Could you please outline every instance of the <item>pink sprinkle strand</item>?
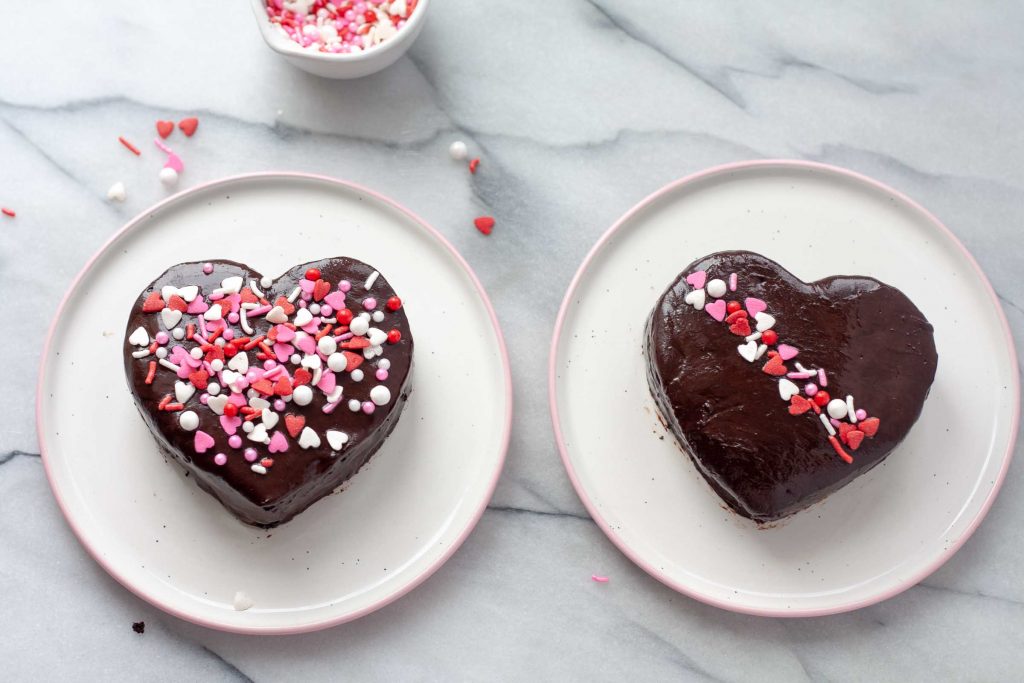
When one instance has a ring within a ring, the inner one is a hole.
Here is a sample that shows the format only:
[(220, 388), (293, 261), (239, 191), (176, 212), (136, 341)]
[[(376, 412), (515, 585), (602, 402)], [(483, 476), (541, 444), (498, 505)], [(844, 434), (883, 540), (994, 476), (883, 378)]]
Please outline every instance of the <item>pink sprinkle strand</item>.
[(591, 578), (594, 582), (603, 583), (608, 583), (610, 579), (606, 576), (604, 576), (593, 574)]
[(822, 387), (827, 387), (828, 385), (825, 370), (822, 368), (818, 368), (818, 377), (819, 381), (818, 384)]
[(729, 291), (736, 291), (738, 284), (738, 278), (736, 273), (731, 273), (729, 277)]

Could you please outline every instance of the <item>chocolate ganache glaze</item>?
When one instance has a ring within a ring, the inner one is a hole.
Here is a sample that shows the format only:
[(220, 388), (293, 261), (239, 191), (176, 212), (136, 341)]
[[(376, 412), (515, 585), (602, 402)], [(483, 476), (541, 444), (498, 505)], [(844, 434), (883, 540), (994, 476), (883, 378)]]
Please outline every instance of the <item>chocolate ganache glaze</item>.
[(735, 512), (759, 522), (775, 521), (813, 504), (878, 464), (903, 440), (920, 414), (936, 372), (937, 358), (932, 327), (914, 304), (897, 289), (867, 277), (836, 276), (805, 284), (773, 261), (750, 251), (713, 253), (690, 264), (659, 299), (647, 323), (645, 350), (651, 391), (667, 425), (713, 489)]
[(269, 528), (287, 521), (352, 477), (379, 448), (396, 425), (411, 389), (413, 339), (402, 303), (384, 277), (371, 266), (352, 258), (336, 257), (297, 266), (273, 280), (240, 263), (225, 260), (177, 264), (158, 277), (141, 294), (129, 314), (124, 343), (125, 373), (137, 407), (161, 448), (192, 474), (196, 482), (245, 523)]

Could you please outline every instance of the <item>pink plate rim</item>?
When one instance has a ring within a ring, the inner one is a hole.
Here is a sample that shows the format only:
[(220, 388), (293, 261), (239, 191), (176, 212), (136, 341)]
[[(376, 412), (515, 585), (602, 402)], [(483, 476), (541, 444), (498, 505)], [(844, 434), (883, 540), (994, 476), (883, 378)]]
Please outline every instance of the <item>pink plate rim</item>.
[[(734, 612), (769, 617), (807, 617), (831, 615), (855, 610), (889, 599), (922, 581), (952, 557), (975, 531), (990, 509), (1001, 487), (1012, 459), (1020, 421), (1020, 387), (1016, 349), (1006, 316), (988, 279), (977, 262), (952, 231), (930, 212), (911, 198), (881, 182), (854, 171), (825, 163), (788, 159), (765, 159), (733, 162), (707, 168), (670, 183), (646, 197), (629, 210), (602, 235), (588, 253), (571, 281), (559, 310), (554, 329), (549, 357), (548, 400), (553, 427), (561, 459), (573, 486), (590, 515), (615, 546), (634, 563), (653, 577), (676, 591), (707, 604)], [(936, 559), (904, 582), (876, 596), (828, 608), (785, 610), (753, 608), (734, 604), (707, 596), (671, 578), (641, 557), (619, 536), (587, 494), (571, 462), (561, 429), (556, 396), (557, 353), (565, 319), (578, 285), (593, 260), (617, 231), (637, 214), (672, 191), (716, 175), (767, 167), (777, 167), (828, 172), (855, 180), (895, 197), (920, 214), (959, 248), (983, 283), (1002, 326), (1005, 343), (1011, 351), (1012, 383), (1014, 407), (1010, 438), (1000, 471), (983, 505), (964, 533)]]
[[(412, 211), (395, 201), (362, 185), (320, 174), (270, 171), (226, 176), (179, 192), (142, 211), (109, 238), (89, 260), (71, 283), (62, 299), (47, 333), (43, 348), (36, 390), (36, 425), (43, 464), (52, 491), (60, 509), (75, 535), (95, 561), (123, 586), (140, 598), (169, 614), (195, 624), (217, 630), (248, 635), (290, 635), (322, 630), (363, 617), (402, 597), (420, 585), (450, 559), (477, 525), (491, 499), (503, 469), (510, 442), (513, 410), (513, 394), (509, 355), (496, 313), (486, 292), (472, 268), (455, 248), (441, 233)], [(42, 402), (46, 363), (57, 323), (72, 293), (100, 256), (118, 240), (158, 210), (185, 197), (208, 189), (241, 181), (272, 178), (313, 180), (338, 185), (371, 197), (405, 215), (424, 229), (446, 248), (468, 275), (486, 308), (496, 335), (504, 371), (506, 410), (500, 456), (484, 497), (466, 527), (440, 557), (397, 591), (353, 613), (313, 623), (287, 627), (249, 627), (228, 625), (199, 618), (149, 595), (140, 587), (133, 584), (106, 561), (100, 550), (87, 542), (75, 519), (71, 516), (55, 483), (47, 453), (43, 427)]]

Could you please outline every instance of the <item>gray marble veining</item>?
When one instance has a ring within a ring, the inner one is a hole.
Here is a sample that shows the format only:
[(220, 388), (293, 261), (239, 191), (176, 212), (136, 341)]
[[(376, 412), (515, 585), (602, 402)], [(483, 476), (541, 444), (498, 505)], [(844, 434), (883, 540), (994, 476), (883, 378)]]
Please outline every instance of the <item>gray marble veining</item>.
[[(0, 31), (0, 204), (17, 209), (17, 219), (0, 219), (0, 317), (5, 325), (4, 376), (10, 397), (0, 414), (0, 644), (5, 678), (278, 680), (286, 677), (430, 680), (517, 678), (709, 680), (1012, 680), (1024, 676), (1024, 476), (1015, 465), (985, 524), (950, 562), (919, 586), (878, 606), (827, 619), (775, 620), (734, 615), (698, 603), (659, 585), (618, 553), (586, 515), (557, 458), (546, 406), (546, 361), (551, 327), (565, 287), (592, 242), (625, 210), (666, 182), (709, 165), (754, 157), (797, 157), (844, 165), (898, 187), (934, 211), (969, 247), (994, 282), (1018, 340), (1024, 328), (1020, 225), (1024, 212), (1024, 49), (1024, 9), (1017, 3), (660, 3), (647, 0), (577, 0), (504, 3), (434, 0), (426, 30), (407, 56), (385, 72), (357, 82), (325, 82), (290, 68), (265, 48), (243, 3), (80, 3), (60, 0), (5, 6)], [(39, 343), (66, 286), (92, 253), (126, 220), (164, 195), (152, 158), (136, 159), (115, 143), (122, 134), (148, 146), (156, 118), (177, 118), (200, 115), (201, 131), (188, 145), (183, 187), (239, 172), (284, 169), (326, 173), (380, 189), (423, 216), (451, 240), (481, 276), (504, 326), (515, 373), (516, 418), (508, 464), (491, 507), (464, 547), (427, 583), (400, 601), (357, 622), (307, 636), (259, 639), (212, 632), (165, 615), (121, 589), (77, 544), (49, 494), (39, 457), (32, 412)], [(480, 150), (482, 172), (471, 177), (445, 153), (454, 138)], [(469, 220), (484, 212), (499, 220), (491, 238), (480, 237)], [(129, 186), (126, 204), (110, 204), (104, 194), (116, 179)], [(605, 586), (588, 580), (595, 570), (613, 577)], [(140, 619), (148, 625), (142, 637), (130, 629)]]

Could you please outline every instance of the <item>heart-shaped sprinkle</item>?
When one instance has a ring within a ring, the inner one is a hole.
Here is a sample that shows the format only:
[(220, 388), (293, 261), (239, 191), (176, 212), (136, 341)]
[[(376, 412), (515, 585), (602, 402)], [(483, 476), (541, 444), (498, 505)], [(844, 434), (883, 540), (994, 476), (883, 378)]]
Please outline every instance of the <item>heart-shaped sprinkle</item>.
[(479, 231), (485, 235), (490, 235), (495, 224), (495, 218), (488, 216), (481, 216), (474, 219), (474, 225)]
[(221, 320), (223, 316), (223, 311), (220, 303), (215, 303), (203, 314), (203, 318), (208, 321), (214, 321)]
[(298, 386), (308, 384), (312, 378), (312, 374), (307, 369), (299, 367), (293, 374), (293, 385)]
[(783, 376), (787, 373), (787, 369), (779, 355), (773, 352), (769, 355), (769, 359), (762, 368), (762, 371), (773, 376)]
[(859, 422), (858, 425), (859, 430), (863, 432), (866, 436), (871, 437), (875, 436), (880, 426), (880, 420), (876, 417), (870, 417)]
[(191, 383), (187, 383), (180, 381), (175, 381), (175, 397), (178, 402), (184, 404), (195, 394), (197, 388)]
[(312, 314), (308, 309), (304, 308), (298, 311), (295, 315), (294, 322), (295, 326), (301, 328), (309, 324), (313, 318)]
[(846, 436), (846, 441), (851, 450), (857, 451), (865, 437), (865, 432), (855, 429), (848, 432)]
[(705, 305), (704, 310), (714, 319), (719, 322), (723, 321), (725, 317), (727, 305), (725, 301), (721, 299), (719, 299), (711, 303)]
[(203, 299), (198, 298), (190, 303), (186, 312), (189, 314), (196, 315), (201, 314), (208, 310), (209, 306)]
[(156, 123), (156, 129), (161, 138), (165, 139), (174, 131), (174, 125), (173, 121), (159, 120)]
[(229, 400), (229, 396), (222, 394), (221, 395), (208, 397), (207, 406), (217, 415), (223, 415), (225, 407)]
[(215, 441), (212, 436), (201, 430), (195, 431), (194, 440), (194, 448), (196, 453), (200, 454), (204, 453), (215, 445)]
[(747, 361), (752, 363), (755, 359), (757, 354), (758, 346), (757, 341), (749, 341), (744, 344), (739, 345), (737, 349), (740, 355)]
[(150, 338), (148, 333), (144, 328), (140, 326), (129, 336), (128, 340), (130, 344), (141, 347), (147, 347), (150, 343)]
[(324, 297), (324, 302), (332, 308), (339, 311), (345, 307), (346, 298), (344, 293), (340, 291), (334, 291)]
[(147, 313), (153, 313), (162, 310), (165, 306), (165, 304), (159, 293), (154, 291), (149, 294), (144, 302), (142, 310)]
[(707, 280), (707, 273), (703, 270), (699, 270), (689, 274), (686, 278), (686, 282), (696, 289), (701, 289), (704, 287)]
[(329, 445), (334, 451), (338, 451), (342, 450), (343, 446), (348, 442), (349, 438), (348, 434), (342, 431), (336, 430), (327, 430), (325, 435)]
[(321, 444), (320, 438), (314, 430), (309, 427), (305, 427), (302, 431), (298, 440), (299, 446), (304, 449), (315, 448), (319, 447)]
[(228, 363), (228, 368), (243, 375), (248, 372), (249, 366), (249, 358), (247, 354), (241, 353), (237, 353)]
[(161, 319), (165, 328), (168, 329), (173, 329), (180, 321), (183, 315), (181, 311), (168, 308), (165, 308), (160, 311)]
[(198, 119), (194, 117), (188, 117), (178, 121), (178, 127), (186, 136), (191, 137), (195, 132), (198, 126)]
[(222, 415), (219, 419), (220, 425), (227, 435), (231, 436), (235, 434), (242, 422), (241, 418), (234, 416)]
[(288, 321), (288, 316), (283, 307), (279, 305), (275, 305), (266, 315), (266, 320), (271, 323), (278, 324), (284, 323)]
[(789, 413), (794, 416), (803, 414), (812, 408), (812, 403), (800, 395), (793, 395), (790, 399), (790, 405), (788, 409)]
[(287, 432), (292, 438), (296, 438), (302, 430), (305, 425), (305, 417), (303, 416), (289, 413), (285, 415), (285, 424)]
[(783, 360), (789, 360), (797, 356), (800, 351), (794, 347), (787, 344), (779, 344), (777, 347), (777, 351)]
[(702, 289), (696, 289), (687, 293), (684, 297), (684, 302), (692, 306), (697, 310), (703, 310), (705, 305), (706, 297), (705, 291)]
[(201, 369), (190, 373), (187, 376), (189, 380), (195, 387), (197, 389), (201, 391), (207, 389), (209, 376), (209, 373)]
[[(751, 334), (751, 329), (747, 318), (745, 315), (736, 319), (729, 327), (730, 332), (739, 336), (746, 337)], [(744, 313), (741, 310), (740, 313)]]
[(274, 385), (274, 393), (278, 396), (284, 397), (291, 396), (292, 392), (293, 392), (291, 384), (287, 377), (281, 376)]
[(271, 440), (267, 432), (266, 427), (262, 424), (257, 424), (249, 433), (248, 438), (254, 442), (266, 444)]
[[(331, 285), (327, 280), (320, 279), (315, 282), (313, 292), (313, 299), (317, 302), (323, 301), (326, 296), (331, 290)], [(297, 321), (297, 325), (302, 326)]]
[(745, 308), (750, 315), (756, 317), (758, 313), (766, 311), (767, 305), (763, 300), (753, 297), (747, 297), (744, 301)]
[(754, 315), (757, 331), (762, 332), (770, 329), (775, 325), (776, 321), (774, 317), (764, 312), (760, 312)]
[(261, 413), (262, 422), (268, 430), (272, 429), (276, 426), (280, 419), (278, 414), (266, 407)]
[(778, 387), (779, 393), (782, 399), (786, 401), (790, 401), (790, 398), (799, 394), (799, 387), (789, 379), (783, 378), (779, 380)]
[(279, 431), (275, 431), (269, 440), (268, 451), (273, 454), (287, 451), (288, 447), (288, 442), (284, 435)]
[(364, 362), (364, 357), (348, 351), (344, 351), (343, 353), (347, 363), (344, 371), (350, 373), (357, 368)]

